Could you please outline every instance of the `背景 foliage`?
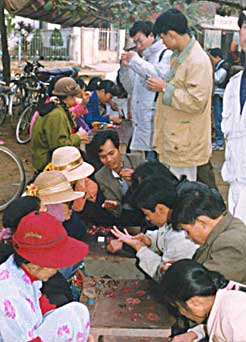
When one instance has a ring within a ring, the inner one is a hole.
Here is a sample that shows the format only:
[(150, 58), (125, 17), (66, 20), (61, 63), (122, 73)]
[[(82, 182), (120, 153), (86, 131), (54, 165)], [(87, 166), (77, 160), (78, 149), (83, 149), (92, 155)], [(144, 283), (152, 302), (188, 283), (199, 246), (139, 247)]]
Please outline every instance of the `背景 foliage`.
[(162, 12), (171, 7), (176, 7), (183, 11), (187, 16), (191, 25), (196, 27), (198, 25), (203, 21), (213, 18), (215, 13), (215, 3), (208, 1), (176, 0), (178, 1), (168, 0), (113, 0), (115, 1), (104, 0), (47, 0), (45, 7), (46, 11), (58, 11), (68, 10), (70, 13), (82, 16), (86, 14), (103, 18), (108, 22), (122, 28), (128, 28), (134, 21), (139, 19), (146, 20), (148, 19), (153, 20)]

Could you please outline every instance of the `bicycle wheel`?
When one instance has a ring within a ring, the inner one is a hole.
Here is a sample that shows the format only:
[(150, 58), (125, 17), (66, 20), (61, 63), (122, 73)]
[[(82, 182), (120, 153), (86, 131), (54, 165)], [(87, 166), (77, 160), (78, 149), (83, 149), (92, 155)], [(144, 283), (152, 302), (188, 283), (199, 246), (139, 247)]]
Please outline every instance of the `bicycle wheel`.
[(18, 122), (20, 114), (24, 109), (24, 103), (25, 95), (24, 88), (19, 86), (17, 84), (13, 90), (12, 101), (12, 107), (11, 124), (13, 128), (16, 128), (16, 126)]
[(36, 108), (36, 106), (35, 104), (31, 104), (26, 108), (20, 116), (16, 129), (16, 138), (18, 143), (23, 144), (24, 144), (30, 141), (31, 138), (30, 133), (30, 126), (31, 120)]
[(17, 155), (7, 148), (3, 146), (0, 146), (0, 211), (4, 210), (14, 199), (21, 195), (24, 189), (25, 185), (25, 174), (23, 165), (21, 161), (17, 156)]
[(6, 99), (4, 95), (0, 94), (0, 126), (4, 121), (5, 120), (7, 113), (7, 109), (8, 111), (7, 106)]

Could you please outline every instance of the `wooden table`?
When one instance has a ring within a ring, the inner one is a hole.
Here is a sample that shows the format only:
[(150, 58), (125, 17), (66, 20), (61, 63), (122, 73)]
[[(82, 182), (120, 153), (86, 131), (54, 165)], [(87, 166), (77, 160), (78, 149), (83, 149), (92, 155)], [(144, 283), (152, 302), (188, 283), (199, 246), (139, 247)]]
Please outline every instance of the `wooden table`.
[(122, 280), (118, 281), (110, 280), (99, 288), (98, 294), (94, 305), (88, 305), (91, 316), (91, 332), (96, 341), (103, 341), (103, 336), (140, 337), (156, 338), (160, 337), (164, 338), (169, 336), (171, 323), (170, 318), (165, 308), (154, 298), (151, 287), (151, 282), (147, 280)]
[[(98, 231), (95, 235), (91, 235), (91, 232), (95, 233), (95, 229), (88, 229), (88, 238), (87, 242), (89, 246), (89, 254), (85, 258), (86, 273), (90, 276), (105, 277), (109, 277), (113, 279), (144, 279), (145, 277), (143, 273), (136, 266), (136, 260), (135, 253), (130, 253), (130, 251), (124, 249), (120, 251), (115, 254), (107, 253), (106, 246), (109, 241), (111, 235), (107, 232), (102, 233), (101, 228), (97, 227)], [(135, 235), (140, 232), (140, 227), (128, 227), (129, 233)], [(100, 243), (98, 241), (98, 236), (102, 236), (103, 234), (106, 242)], [(110, 228), (106, 228), (107, 231), (110, 231)]]

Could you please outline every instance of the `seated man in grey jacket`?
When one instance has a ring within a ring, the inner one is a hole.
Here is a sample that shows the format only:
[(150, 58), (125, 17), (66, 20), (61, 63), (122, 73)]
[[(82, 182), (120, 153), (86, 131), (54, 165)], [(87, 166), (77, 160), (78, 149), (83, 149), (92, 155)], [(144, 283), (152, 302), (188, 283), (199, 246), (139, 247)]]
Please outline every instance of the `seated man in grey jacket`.
[(139, 259), (139, 265), (142, 270), (157, 281), (161, 279), (162, 272), (165, 270), (165, 266), (170, 260), (177, 260), (185, 258), (191, 258), (198, 247), (194, 242), (186, 238), (186, 234), (182, 231), (178, 232), (173, 230), (169, 221), (171, 212), (174, 206), (176, 198), (176, 192), (175, 185), (168, 179), (164, 177), (149, 177), (142, 181), (140, 185), (132, 195), (132, 201), (134, 206), (142, 210), (148, 220), (153, 224), (160, 228), (153, 231), (147, 231), (146, 234), (139, 234), (135, 236), (130, 236), (125, 230), (125, 234), (115, 228), (111, 231), (119, 240), (129, 245), (137, 251), (136, 257)]
[(121, 154), (119, 146), (120, 145), (118, 133), (113, 130), (107, 130), (103, 131), (99, 131), (94, 138), (97, 142), (95, 145), (97, 149), (96, 153), (97, 153), (100, 160), (103, 165), (101, 169), (96, 172), (95, 179), (103, 196), (103, 201), (101, 205), (102, 208), (113, 215), (116, 220), (114, 223), (121, 226), (128, 226), (141, 225), (144, 219), (144, 215), (138, 210), (133, 209), (128, 206), (123, 204), (123, 198), (131, 182), (131, 178), (135, 168), (145, 162), (141, 154)]

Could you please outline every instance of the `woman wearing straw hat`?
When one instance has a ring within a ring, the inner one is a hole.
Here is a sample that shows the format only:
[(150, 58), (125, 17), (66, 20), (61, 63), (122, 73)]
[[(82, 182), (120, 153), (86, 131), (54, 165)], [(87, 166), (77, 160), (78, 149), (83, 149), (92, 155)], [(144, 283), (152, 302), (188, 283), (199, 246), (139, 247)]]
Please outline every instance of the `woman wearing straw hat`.
[(13, 245), (15, 250), (14, 254), (9, 257), (7, 261), (0, 265), (0, 314), (1, 318), (0, 335), (0, 341), (12, 342), (13, 341), (23, 342), (32, 341), (58, 342), (67, 341), (75, 342), (82, 341), (93, 341), (93, 337), (89, 337), (90, 321), (88, 309), (83, 304), (73, 302), (54, 310), (43, 300), (40, 290), (43, 281), (47, 281), (50, 277), (56, 273), (58, 268), (66, 267), (81, 260), (88, 252), (88, 247), (81, 242), (69, 237), (60, 223), (50, 215), (44, 212), (38, 213), (33, 211), (21, 220), (16, 231), (13, 236)]
[(81, 155), (79, 150), (75, 147), (71, 146), (65, 146), (56, 149), (52, 154), (51, 167), (53, 170), (60, 171), (63, 173), (70, 183), (72, 183), (75, 190), (85, 192), (85, 196), (78, 199), (74, 201), (73, 208), (76, 212), (82, 211), (85, 205), (86, 201), (95, 202), (96, 200), (98, 188), (97, 184), (93, 180), (87, 177), (92, 175), (94, 171), (94, 167), (90, 164), (84, 161)]
[[(42, 172), (38, 175), (33, 184), (28, 186), (27, 195), (33, 195), (38, 197), (41, 201), (41, 210), (46, 210), (50, 214), (55, 217), (58, 221), (64, 224), (64, 221), (70, 220), (72, 212), (72, 207), (73, 201), (85, 196), (85, 192), (81, 192), (73, 191), (72, 187), (69, 182), (66, 178), (61, 172), (57, 171)], [(76, 264), (68, 267), (60, 270), (60, 271), (67, 279), (72, 276), (81, 264), (82, 259)], [(79, 234), (74, 233), (67, 229), (68, 234), (73, 237), (80, 241)]]
[(68, 145), (79, 146), (81, 141), (87, 143), (89, 142), (88, 137), (88, 133), (85, 131), (79, 131), (75, 133), (75, 125), (73, 121), (72, 115), (69, 111), (69, 107), (73, 106), (76, 102), (76, 95), (79, 94), (81, 90), (78, 84), (71, 78), (67, 77), (63, 77), (56, 82), (54, 86), (53, 93), (54, 97), (50, 99), (49, 103), (44, 102), (38, 109), (39, 113), (32, 130), (31, 146), (32, 150), (33, 166), (36, 172), (41, 172), (48, 163), (50, 162), (52, 153), (57, 147)]

